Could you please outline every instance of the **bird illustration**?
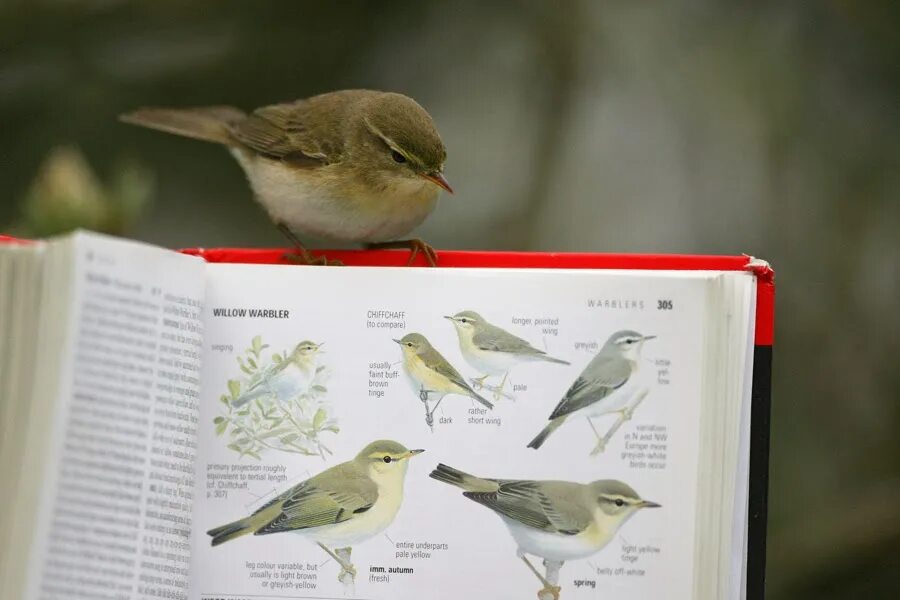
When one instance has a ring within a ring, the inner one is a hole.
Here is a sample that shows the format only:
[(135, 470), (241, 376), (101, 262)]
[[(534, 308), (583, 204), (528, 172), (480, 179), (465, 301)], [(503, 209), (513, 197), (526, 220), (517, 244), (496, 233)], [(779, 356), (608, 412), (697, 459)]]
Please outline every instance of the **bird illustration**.
[(353, 459), (330, 468), (288, 489), (245, 518), (211, 529), (207, 532), (214, 547), (247, 534), (264, 535), (285, 532), (297, 533), (316, 543), (343, 567), (337, 579), (343, 582), (347, 576), (355, 578), (356, 571), (349, 559), (352, 547), (384, 531), (394, 520), (402, 504), (404, 483), (408, 467), (408, 459), (424, 451), (420, 449), (410, 450), (396, 441), (378, 440), (367, 445)]
[(656, 336), (646, 336), (632, 330), (623, 330), (615, 333), (609, 337), (600, 350), (569, 388), (549, 417), (550, 423), (528, 444), (529, 448), (538, 449), (544, 444), (548, 437), (570, 417), (576, 414), (586, 417), (598, 440), (598, 448), (602, 449), (605, 442), (595, 429), (591, 418), (618, 412), (627, 420), (632, 416), (629, 404), (632, 398), (624, 386), (638, 369), (641, 350), (645, 342)]
[(429, 477), (462, 489), (465, 497), (494, 511), (504, 522), (518, 547), (517, 554), (545, 586), (538, 594), (549, 594), (558, 599), (560, 590), (534, 567), (525, 555), (529, 554), (543, 558), (546, 564), (552, 562), (557, 573), (564, 562), (588, 557), (599, 551), (613, 539), (620, 527), (641, 509), (659, 507), (657, 503), (642, 499), (630, 486), (618, 480), (600, 480), (585, 484), (563, 481), (548, 481), (480, 478), (463, 472), (444, 464), (439, 464)]
[[(431, 344), (424, 336), (418, 333), (409, 333), (401, 339), (392, 340), (401, 346), (404, 369), (412, 387), (425, 405), (427, 425), (433, 428), (433, 414), (446, 394), (455, 394), (470, 397), (489, 409), (493, 409), (493, 404), (474, 391), (464, 378)], [(433, 407), (429, 408), (428, 402), (433, 394), (437, 399)]]
[(309, 387), (316, 375), (320, 350), (324, 344), (317, 344), (309, 340), (305, 340), (296, 345), (290, 354), (282, 361), (273, 365), (266, 371), (232, 402), (232, 406), (238, 408), (256, 398), (270, 395), (280, 402), (288, 402), (300, 395), (308, 392)]
[(124, 122), (226, 146), (244, 170), (257, 200), (296, 248), (299, 261), (309, 264), (329, 264), (325, 259), (311, 255), (297, 238), (299, 234), (367, 244), (373, 247), (405, 247), (411, 249), (410, 263), (420, 250), (433, 267), (437, 258), (433, 249), (420, 239), (398, 240), (420, 225), (434, 209), (440, 189), (453, 192), (443, 173), (446, 151), (432, 118), (416, 101), (402, 94), (368, 90), (346, 90), (327, 93), (287, 103), (264, 106), (248, 114), (231, 106), (183, 108), (141, 108), (119, 117)]
[(495, 397), (499, 397), (506, 382), (509, 370), (514, 366), (526, 362), (547, 362), (569, 366), (569, 362), (550, 356), (545, 352), (534, 347), (528, 342), (487, 321), (477, 312), (466, 310), (445, 318), (452, 322), (457, 332), (461, 352), (465, 360), (474, 368), (484, 375), (475, 381), (482, 386), (488, 377), (502, 375), (503, 379), (495, 391)]

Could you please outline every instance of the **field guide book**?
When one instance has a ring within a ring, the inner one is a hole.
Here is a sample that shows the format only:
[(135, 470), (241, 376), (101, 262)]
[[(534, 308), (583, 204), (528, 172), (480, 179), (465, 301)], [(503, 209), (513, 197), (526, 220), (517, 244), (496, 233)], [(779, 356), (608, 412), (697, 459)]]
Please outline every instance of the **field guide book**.
[(763, 598), (774, 277), (766, 262), (743, 256), (704, 256), (441, 252), (439, 268), (407, 267), (401, 250), (329, 252), (347, 266), (298, 266), (283, 259), (284, 250), (199, 249), (175, 251), (84, 231), (45, 241), (3, 240), (0, 248), (0, 599), (215, 600), (350, 599), (732, 600)]

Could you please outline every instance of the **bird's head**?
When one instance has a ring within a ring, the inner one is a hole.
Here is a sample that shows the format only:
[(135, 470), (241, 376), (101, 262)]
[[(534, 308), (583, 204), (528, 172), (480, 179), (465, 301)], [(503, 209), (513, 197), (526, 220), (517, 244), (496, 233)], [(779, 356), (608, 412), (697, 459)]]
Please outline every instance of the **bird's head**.
[(604, 515), (618, 527), (638, 511), (645, 508), (656, 508), (662, 506), (657, 503), (642, 499), (631, 487), (621, 481), (613, 480), (601, 480), (592, 482), (588, 487), (597, 506)]
[(410, 333), (400, 339), (394, 339), (393, 341), (400, 345), (402, 351), (405, 357), (414, 356), (428, 350), (431, 346), (427, 339), (423, 335), (416, 333)]
[(369, 444), (358, 453), (355, 460), (365, 466), (367, 471), (374, 477), (383, 477), (392, 473), (405, 474), (409, 458), (423, 452), (423, 449), (415, 449), (411, 450), (396, 441), (388, 440), (379, 440)]
[(632, 330), (621, 330), (610, 336), (604, 345), (602, 351), (620, 354), (625, 358), (633, 361), (637, 361), (644, 343), (649, 340), (653, 339), (657, 336), (652, 335), (646, 336)]
[(290, 358), (293, 360), (302, 361), (309, 360), (316, 356), (319, 352), (324, 343), (320, 344), (307, 340), (305, 340), (296, 345), (291, 354)]
[(364, 107), (365, 141), (362, 145), (363, 153), (359, 158), (366, 163), (367, 171), (378, 175), (379, 181), (387, 186), (407, 188), (435, 185), (453, 194), (452, 188), (443, 175), (446, 150), (440, 136), (430, 115), (414, 100), (404, 95), (395, 93), (382, 93), (369, 100)]
[(452, 316), (445, 316), (445, 318), (451, 321), (459, 333), (470, 333), (475, 331), (478, 327), (480, 325), (484, 323), (484, 319), (476, 312), (467, 310), (458, 313)]

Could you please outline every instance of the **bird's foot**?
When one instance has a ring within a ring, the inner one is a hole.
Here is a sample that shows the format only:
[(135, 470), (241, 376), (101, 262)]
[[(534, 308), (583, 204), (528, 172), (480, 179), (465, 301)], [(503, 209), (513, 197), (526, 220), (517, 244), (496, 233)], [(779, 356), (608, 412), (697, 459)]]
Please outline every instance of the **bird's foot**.
[(620, 411), (622, 421), (628, 421), (632, 419), (634, 411), (634, 407), (627, 407)]
[(408, 248), (411, 252), (406, 266), (411, 266), (417, 255), (421, 252), (430, 267), (437, 267), (438, 256), (434, 248), (419, 238), (375, 243), (366, 244), (366, 248), (373, 249)]
[(537, 595), (540, 600), (559, 600), (561, 591), (561, 587), (554, 585), (547, 585), (539, 591), (538, 591)]
[(489, 375), (483, 375), (482, 377), (476, 378), (472, 378), (471, 380), (473, 388), (477, 391), (482, 390), (485, 386), (485, 382)]
[(327, 266), (343, 266), (342, 261), (330, 260), (323, 256), (315, 256), (306, 249), (299, 239), (289, 227), (280, 222), (277, 226), (279, 230), (288, 240), (294, 246), (294, 253), (287, 253), (283, 255), (283, 259), (296, 264)]
[(296, 264), (312, 266), (344, 266), (343, 261), (329, 259), (323, 255), (314, 255), (304, 248), (298, 246), (293, 253), (285, 253), (282, 258), (287, 261)]
[(349, 576), (351, 580), (355, 580), (357, 574), (357, 570), (355, 568), (352, 564), (346, 563), (348, 564), (341, 564), (341, 570), (338, 576), (338, 581), (344, 583), (347, 576)]
[(606, 440), (602, 438), (598, 438), (597, 442), (593, 450), (591, 451), (590, 456), (595, 456), (605, 451), (606, 444)]
[(494, 389), (493, 395), (495, 401), (499, 401), (504, 395), (503, 391), (508, 377), (508, 372), (504, 374), (504, 375), (499, 385)]

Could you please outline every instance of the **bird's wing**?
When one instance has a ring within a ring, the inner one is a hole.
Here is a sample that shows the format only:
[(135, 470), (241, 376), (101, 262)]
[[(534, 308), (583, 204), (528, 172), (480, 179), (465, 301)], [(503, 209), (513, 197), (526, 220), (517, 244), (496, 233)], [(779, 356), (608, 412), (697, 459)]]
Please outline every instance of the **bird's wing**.
[(280, 503), (280, 512), (267, 524), (259, 528), (255, 534), (260, 535), (341, 523), (369, 510), (378, 498), (377, 485), (367, 477), (346, 465), (338, 465), (296, 486), (256, 511), (260, 513), (275, 504)]
[(514, 335), (499, 327), (492, 325), (485, 325), (482, 330), (475, 334), (472, 339), (474, 345), (478, 348), (485, 351), (503, 352), (517, 354), (529, 354), (538, 355), (545, 353), (535, 348), (527, 341)]
[(557, 483), (559, 490), (540, 482), (524, 480), (500, 481), (499, 489), (495, 492), (464, 492), (463, 495), (507, 517), (525, 525), (540, 530), (567, 535), (576, 535), (590, 525), (592, 518), (591, 512), (574, 501), (575, 494), (569, 488), (578, 484)]
[(475, 393), (462, 375), (434, 348), (431, 348), (419, 356), (428, 368), (445, 377), (453, 383), (470, 392)]
[(232, 127), (232, 136), (243, 145), (260, 154), (270, 158), (279, 159), (295, 166), (313, 168), (340, 161), (341, 148), (327, 141), (341, 137), (334, 135), (323, 135), (319, 128), (314, 109), (306, 99), (294, 103), (273, 105), (260, 108)]
[(631, 369), (627, 361), (618, 357), (609, 357), (597, 356), (573, 383), (550, 415), (551, 420), (571, 413), (601, 400), (626, 383), (631, 373)]

